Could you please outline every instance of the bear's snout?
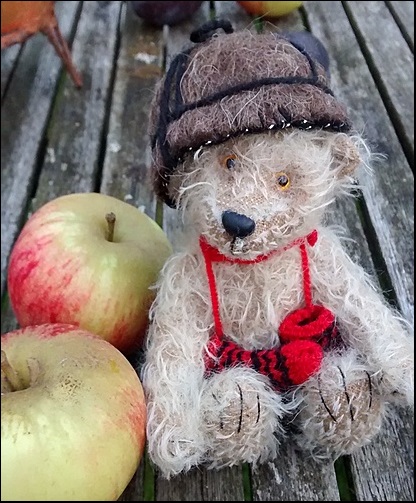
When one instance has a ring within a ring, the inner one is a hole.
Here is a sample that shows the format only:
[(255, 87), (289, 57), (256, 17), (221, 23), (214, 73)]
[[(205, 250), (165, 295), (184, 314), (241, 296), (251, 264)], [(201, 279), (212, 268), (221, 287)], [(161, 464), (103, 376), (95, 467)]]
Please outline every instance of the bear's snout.
[(234, 238), (244, 238), (253, 233), (255, 229), (255, 222), (250, 218), (242, 214), (237, 213), (232, 211), (224, 211), (222, 215), (222, 223), (227, 233)]

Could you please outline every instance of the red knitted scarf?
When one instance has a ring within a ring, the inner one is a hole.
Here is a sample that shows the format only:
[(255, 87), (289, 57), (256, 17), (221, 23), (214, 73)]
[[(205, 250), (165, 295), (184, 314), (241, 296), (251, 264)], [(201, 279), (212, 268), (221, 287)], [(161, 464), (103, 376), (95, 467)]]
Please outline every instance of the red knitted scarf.
[[(306, 245), (314, 246), (318, 236), (316, 229), (305, 237), (297, 239), (285, 247), (275, 250), (270, 253), (261, 255), (251, 260), (227, 257), (201, 237), (200, 242), (200, 247), (204, 257), (211, 298), (215, 331), (210, 338), (205, 359), (207, 376), (227, 368), (239, 365), (246, 365), (269, 377), (273, 386), (280, 391), (284, 391), (292, 387), (303, 383), (319, 369), (323, 355), (323, 349), (329, 346), (338, 334), (334, 316), (328, 309), (312, 303), (311, 280), (307, 249)], [(296, 246), (300, 248), (303, 277), (303, 287), (305, 307), (291, 312), (282, 322), (278, 330), (281, 344), (278, 348), (262, 350), (246, 350), (229, 340), (225, 339), (219, 306), (219, 299), (213, 267), (213, 263), (218, 262), (233, 264), (248, 265), (259, 263)]]

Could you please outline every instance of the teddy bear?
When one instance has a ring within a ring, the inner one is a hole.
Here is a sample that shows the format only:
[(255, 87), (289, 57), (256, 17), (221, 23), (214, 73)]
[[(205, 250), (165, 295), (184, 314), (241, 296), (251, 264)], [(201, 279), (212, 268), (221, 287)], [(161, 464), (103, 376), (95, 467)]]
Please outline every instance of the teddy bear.
[(177, 208), (186, 233), (181, 248), (167, 260), (156, 286), (156, 297), (151, 309), (141, 376), (147, 400), (147, 436), (149, 457), (166, 479), (199, 465), (215, 469), (246, 462), (262, 463), (277, 457), (282, 439), (291, 434), (300, 448), (317, 458), (333, 459), (353, 452), (370, 442), (379, 431), (389, 404), (413, 407), (413, 345), (408, 324), (385, 300), (372, 278), (347, 255), (340, 234), (326, 223), (325, 217), (335, 198), (352, 193), (358, 168), (368, 166), (372, 158), (365, 140), (353, 128), (345, 107), (332, 93), (327, 70), (314, 53), (288, 35), (235, 30), (227, 20), (212, 20), (191, 34), (192, 45), (178, 54), (157, 86), (151, 108), (150, 125), (153, 173), (156, 193), (169, 206)]

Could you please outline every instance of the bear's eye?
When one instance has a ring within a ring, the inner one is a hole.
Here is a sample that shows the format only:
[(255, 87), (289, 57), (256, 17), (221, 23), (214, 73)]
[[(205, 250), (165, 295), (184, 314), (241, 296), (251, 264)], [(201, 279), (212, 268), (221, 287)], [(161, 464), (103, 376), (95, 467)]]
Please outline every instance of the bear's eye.
[(279, 172), (277, 175), (277, 181), (279, 190), (286, 190), (289, 188), (290, 184), (290, 180), (288, 176), (283, 172)]
[(235, 154), (230, 154), (226, 156), (225, 156), (222, 161), (222, 165), (229, 170), (232, 171), (235, 169), (237, 162), (237, 155)]

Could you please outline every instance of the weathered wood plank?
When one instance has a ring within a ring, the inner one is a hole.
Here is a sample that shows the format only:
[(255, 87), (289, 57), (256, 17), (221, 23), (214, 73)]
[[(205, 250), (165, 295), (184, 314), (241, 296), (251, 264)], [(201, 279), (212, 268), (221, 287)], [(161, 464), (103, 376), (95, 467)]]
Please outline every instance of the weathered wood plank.
[(179, 475), (167, 482), (163, 483), (157, 482), (156, 486), (155, 501), (244, 501), (244, 497), (241, 467), (235, 467), (218, 470), (207, 470), (202, 467), (198, 467), (185, 474)]
[[(350, 469), (354, 485), (353, 492), (358, 501), (414, 501), (411, 495), (415, 492), (408, 472), (414, 464), (414, 418), (409, 410), (392, 409), (387, 420), (378, 436), (371, 445), (363, 448), (347, 461), (347, 465)], [(345, 247), (352, 259), (363, 266), (367, 273), (376, 278), (376, 272), (366, 238), (355, 207), (354, 200), (348, 199), (341, 199), (336, 204), (333, 211), (328, 211), (329, 223), (341, 227)], [(385, 465), (390, 469), (384, 469)], [(395, 452), (398, 447), (399, 453)]]
[(355, 485), (355, 491), (358, 501), (414, 501), (414, 415), (409, 411), (392, 410), (388, 421), (381, 430), (376, 443), (365, 447), (358, 453), (352, 457), (351, 467)]
[(16, 65), (21, 51), (23, 46), (19, 44), (8, 47), (1, 52), (1, 100), (3, 100), (6, 91), (14, 69)]
[(281, 446), (278, 460), (260, 466), (252, 470), (252, 481), (253, 501), (340, 501), (334, 469), (331, 464), (318, 463), (307, 458), (294, 450), (291, 442), (287, 441)]
[(403, 35), (412, 51), (414, 51), (414, 1), (398, 1), (385, 1), (392, 14), (399, 26), (401, 30)]
[[(333, 87), (338, 93), (339, 98), (347, 104), (357, 131), (364, 131), (366, 139), (373, 151), (386, 156), (384, 160), (374, 163), (374, 173), (362, 172), (360, 181), (364, 187), (365, 199), (372, 225), (376, 232), (388, 273), (394, 284), (400, 308), (407, 319), (412, 321), (414, 300), (413, 284), (414, 266), (413, 262), (414, 208), (414, 178), (372, 78), (370, 74), (365, 60), (349, 28), (349, 24), (340, 4), (334, 3), (331, 9), (327, 9), (321, 2), (309, 2), (305, 5), (313, 31), (325, 44), (331, 57)], [(340, 29), (344, 35), (341, 40), (338, 34)]]
[(105, 127), (105, 120), (110, 98), (112, 73), (115, 62), (115, 56), (121, 1), (91, 1), (84, 4), (72, 50), (74, 62), (83, 77), (83, 87), (79, 89), (75, 88), (68, 75), (65, 75), (51, 118), (47, 134), (48, 145), (47, 152), (41, 171), (34, 201), (34, 210), (49, 201), (63, 194), (79, 192), (91, 192), (96, 188), (99, 171), (99, 165)]
[(155, 501), (204, 501), (202, 492), (203, 482), (202, 483), (203, 477), (200, 469), (195, 469), (185, 474), (180, 474), (176, 476), (168, 481), (159, 478), (156, 470)]
[(357, 1), (344, 2), (344, 6), (353, 26), (357, 31), (357, 36), (364, 54), (367, 60), (367, 64), (372, 73), (400, 139), (404, 146), (408, 159), (413, 159), (414, 151), (414, 58), (410, 49), (404, 41), (400, 30), (384, 2), (374, 1), (363, 2)]
[[(37, 157), (41, 149), (43, 137), (51, 108), (57, 82), (62, 64), (54, 49), (44, 36), (33, 36), (26, 42), (19, 59), (19, 63), (10, 82), (10, 92), (7, 93), (2, 105), (1, 122), (1, 195), (2, 199), (1, 212), (1, 295), (4, 291), (8, 257), (26, 213), (29, 197), (35, 183), (37, 174)], [(62, 2), (57, 5), (57, 14), (63, 36), (68, 39), (76, 21), (79, 2)]]
[[(111, 195), (145, 211), (152, 218), (156, 218), (156, 202), (149, 171), (150, 151), (148, 132), (148, 114), (155, 83), (161, 73), (162, 57), (162, 31), (151, 27), (138, 18), (129, 4), (124, 4), (120, 25), (120, 46), (111, 105), (104, 163), (100, 187), (100, 192)], [(118, 501), (142, 501), (147, 498), (146, 487), (153, 487), (153, 473), (145, 456), (132, 479)]]
[[(358, 501), (413, 501), (412, 495), (414, 491), (409, 471), (414, 464), (414, 419), (412, 414), (409, 410), (391, 409), (388, 420), (384, 425), (380, 433), (370, 446), (365, 447), (356, 453), (348, 463), (351, 470), (354, 483), (354, 493)], [(363, 266), (367, 273), (376, 278), (376, 272), (366, 238), (355, 207), (354, 200), (348, 198), (339, 200), (333, 209), (328, 212), (329, 224), (340, 227), (346, 249), (353, 260)], [(395, 452), (398, 447), (399, 453)]]
[[(119, 13), (121, 2), (87, 2), (84, 6), (79, 22), (72, 52), (75, 65), (82, 72), (84, 83), (82, 89), (76, 89), (68, 75), (63, 75), (60, 90), (56, 98), (47, 133), (48, 145), (47, 152), (41, 167), (36, 193), (31, 201), (30, 210), (34, 211), (47, 202), (61, 195), (68, 193), (93, 191), (96, 182), (97, 168), (100, 154), (105, 115), (108, 101), (117, 35)], [(17, 327), (11, 307), (3, 307), (2, 318), (2, 333)]]
[(136, 16), (130, 5), (126, 5), (120, 29), (121, 41), (115, 84), (113, 92), (105, 158), (100, 191), (114, 196), (144, 210), (153, 219), (156, 215), (156, 201), (149, 170), (150, 158), (150, 144), (148, 132), (148, 119), (150, 104), (154, 91), (155, 84), (162, 72), (163, 46), (162, 30), (151, 27)]
[[(364, 187), (365, 201), (373, 227), (376, 231), (388, 272), (395, 290), (400, 308), (407, 318), (411, 320), (413, 307), (413, 176), (369, 71), (364, 58), (350, 29), (348, 20), (340, 4), (333, 3), (330, 10), (321, 2), (308, 2), (305, 6), (312, 31), (324, 42), (330, 54), (333, 87), (337, 95), (347, 104), (358, 131), (365, 131), (365, 135), (372, 148), (388, 156), (387, 160), (378, 162), (372, 175), (363, 171), (360, 182)], [(413, 471), (413, 429), (410, 414), (399, 409), (393, 411), (391, 419), (386, 422), (382, 434), (369, 446), (351, 457), (351, 467), (358, 500), (367, 501), (378, 499), (392, 501), (413, 500), (414, 494), (410, 475)], [(344, 209), (343, 213), (351, 236), (360, 244), (365, 240), (353, 210)], [(369, 252), (362, 247), (359, 253), (359, 261), (368, 265)], [(391, 182), (392, 176), (400, 182), (396, 188)], [(338, 35), (340, 31), (344, 34), (341, 41)], [(389, 460), (386, 464), (386, 452)]]
[(202, 473), (202, 479), (203, 483), (202, 488), (203, 501), (245, 501), (245, 497), (243, 483), (243, 474), (240, 466), (235, 466), (230, 468), (225, 468), (217, 471), (211, 470), (204, 470)]

